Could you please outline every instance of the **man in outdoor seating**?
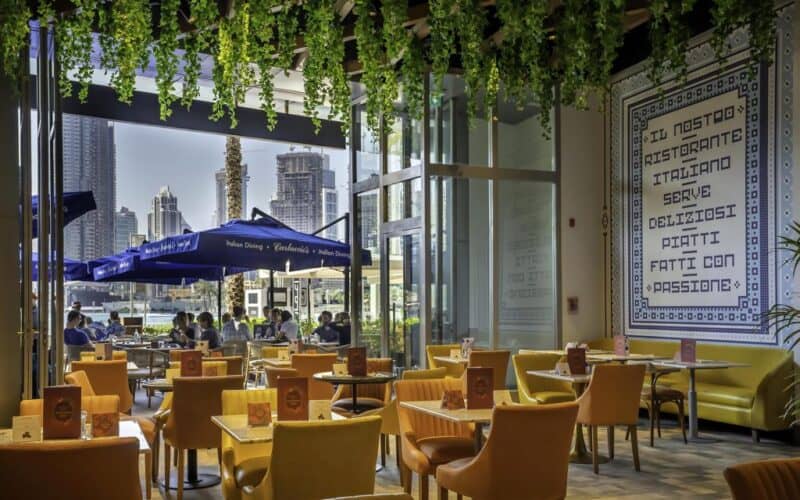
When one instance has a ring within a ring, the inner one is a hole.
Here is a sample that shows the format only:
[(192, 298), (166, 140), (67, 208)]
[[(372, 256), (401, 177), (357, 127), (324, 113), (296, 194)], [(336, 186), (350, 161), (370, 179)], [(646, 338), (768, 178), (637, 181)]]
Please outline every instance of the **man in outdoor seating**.
[(331, 312), (327, 311), (323, 311), (320, 315), (319, 319), (320, 325), (315, 329), (313, 333), (319, 336), (319, 340), (322, 342), (339, 342), (339, 334), (332, 324), (333, 317)]
[(79, 328), (82, 318), (81, 313), (76, 310), (71, 310), (68, 314), (66, 327), (64, 331), (64, 343), (67, 345), (86, 346), (87, 345), (91, 346), (92, 342), (86, 332)]

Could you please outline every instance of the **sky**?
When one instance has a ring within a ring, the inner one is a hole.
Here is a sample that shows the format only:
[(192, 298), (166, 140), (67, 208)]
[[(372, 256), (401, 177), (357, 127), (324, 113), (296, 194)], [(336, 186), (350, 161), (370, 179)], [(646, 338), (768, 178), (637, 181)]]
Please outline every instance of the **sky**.
[[(139, 233), (145, 234), (147, 230), (147, 217), (153, 198), (162, 186), (168, 185), (178, 200), (178, 208), (195, 231), (212, 227), (212, 215), (215, 209), (215, 171), (224, 167), (225, 136), (216, 134), (118, 122), (114, 124), (117, 161), (117, 210), (124, 206), (134, 211), (138, 217)], [(242, 139), (242, 162), (247, 164), (249, 179), (247, 197), (248, 201), (247, 214), (253, 206), (269, 212), (269, 203), (276, 190), (276, 155), (289, 151), (291, 147), (302, 148), (306, 146), (264, 140)], [(336, 183), (339, 193), (339, 213), (344, 214), (347, 210), (347, 179), (348, 157), (345, 149), (314, 147), (312, 151), (320, 151), (329, 155), (331, 168), (336, 172)]]

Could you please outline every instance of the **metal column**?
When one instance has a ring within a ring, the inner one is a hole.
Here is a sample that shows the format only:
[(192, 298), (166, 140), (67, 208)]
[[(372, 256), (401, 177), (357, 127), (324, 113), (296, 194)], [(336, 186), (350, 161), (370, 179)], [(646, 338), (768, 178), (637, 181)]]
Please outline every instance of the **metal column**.
[(64, 340), (64, 307), (65, 303), (64, 290), (64, 243), (63, 233), (64, 224), (62, 132), (62, 122), (61, 99), (57, 84), (60, 68), (56, 54), (56, 40), (53, 36), (53, 55), (50, 59), (52, 70), (50, 75), (49, 84), (53, 108), (53, 116), (50, 135), (52, 142), (51, 152), (52, 162), (54, 200), (52, 242), (55, 269), (53, 273), (53, 297), (52, 320), (55, 364), (55, 384), (63, 384), (64, 380), (65, 349)]
[[(22, 282), (21, 293), (22, 318), (21, 325), (23, 363), (23, 399), (32, 399), (34, 391), (33, 382), (33, 372), (38, 368), (33, 366), (33, 348), (34, 338), (32, 257), (33, 249), (32, 222), (32, 184), (31, 131), (31, 86), (26, 83), (20, 89), (20, 176), (21, 218), (22, 222), (21, 245), (21, 278)], [(26, 63), (29, 58), (29, 48), (27, 43), (20, 56)]]

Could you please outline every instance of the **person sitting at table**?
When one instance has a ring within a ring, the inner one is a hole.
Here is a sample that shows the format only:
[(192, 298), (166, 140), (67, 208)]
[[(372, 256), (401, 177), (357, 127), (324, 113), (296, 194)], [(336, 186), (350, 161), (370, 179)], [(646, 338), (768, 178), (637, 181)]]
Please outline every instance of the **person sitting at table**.
[(204, 311), (197, 316), (198, 321), (201, 331), (200, 340), (209, 342), (209, 349), (216, 349), (220, 347), (222, 343), (219, 332), (213, 327), (214, 319), (212, 314), (208, 311)]
[(92, 317), (86, 316), (85, 321), (86, 326), (85, 328), (89, 333), (91, 338), (96, 341), (102, 341), (107, 337), (107, 333), (103, 324), (99, 322), (93, 321)]
[(333, 319), (332, 313), (328, 311), (323, 311), (319, 317), (319, 321), (320, 325), (312, 333), (318, 335), (321, 342), (339, 342), (339, 332), (334, 327), (332, 323)]
[(297, 337), (299, 326), (293, 318), (291, 313), (287, 310), (283, 310), (281, 313), (281, 320), (277, 337), (276, 338), (280, 340), (295, 340)]
[(236, 305), (233, 308), (233, 315), (232, 319), (228, 314), (229, 320), (225, 321), (223, 316), (223, 323), (222, 338), (226, 341), (246, 341), (250, 340), (250, 331), (244, 317), (244, 310), (242, 306)]
[(108, 325), (106, 329), (106, 334), (108, 337), (115, 336), (121, 336), (125, 334), (125, 327), (121, 323), (118, 311), (111, 311), (109, 316)]
[(338, 331), (338, 337), (339, 345), (348, 345), (351, 341), (350, 318), (347, 312), (343, 311), (336, 314), (333, 326)]
[(87, 333), (79, 328), (82, 318), (82, 314), (78, 311), (73, 309), (68, 314), (66, 327), (64, 331), (64, 342), (66, 345), (85, 346), (92, 346), (92, 342)]
[(198, 324), (195, 320), (195, 316), (194, 313), (188, 312), (187, 313), (187, 317), (189, 329), (196, 333), (196, 332), (200, 332), (200, 328)]
[(177, 344), (183, 347), (187, 346), (195, 337), (195, 332), (188, 325), (188, 318), (185, 312), (182, 311), (177, 313), (173, 321), (173, 328), (170, 333), (170, 342)]

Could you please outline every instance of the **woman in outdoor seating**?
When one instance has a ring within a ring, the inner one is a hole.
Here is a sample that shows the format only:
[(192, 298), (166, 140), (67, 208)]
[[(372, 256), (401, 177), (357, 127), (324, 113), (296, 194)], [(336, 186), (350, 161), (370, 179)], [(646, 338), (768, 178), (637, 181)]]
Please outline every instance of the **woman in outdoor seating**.
[(209, 349), (216, 349), (220, 347), (222, 343), (219, 332), (213, 327), (214, 321), (213, 315), (210, 312), (206, 311), (201, 313), (197, 316), (198, 324), (200, 325), (201, 331), (200, 340), (209, 342)]

